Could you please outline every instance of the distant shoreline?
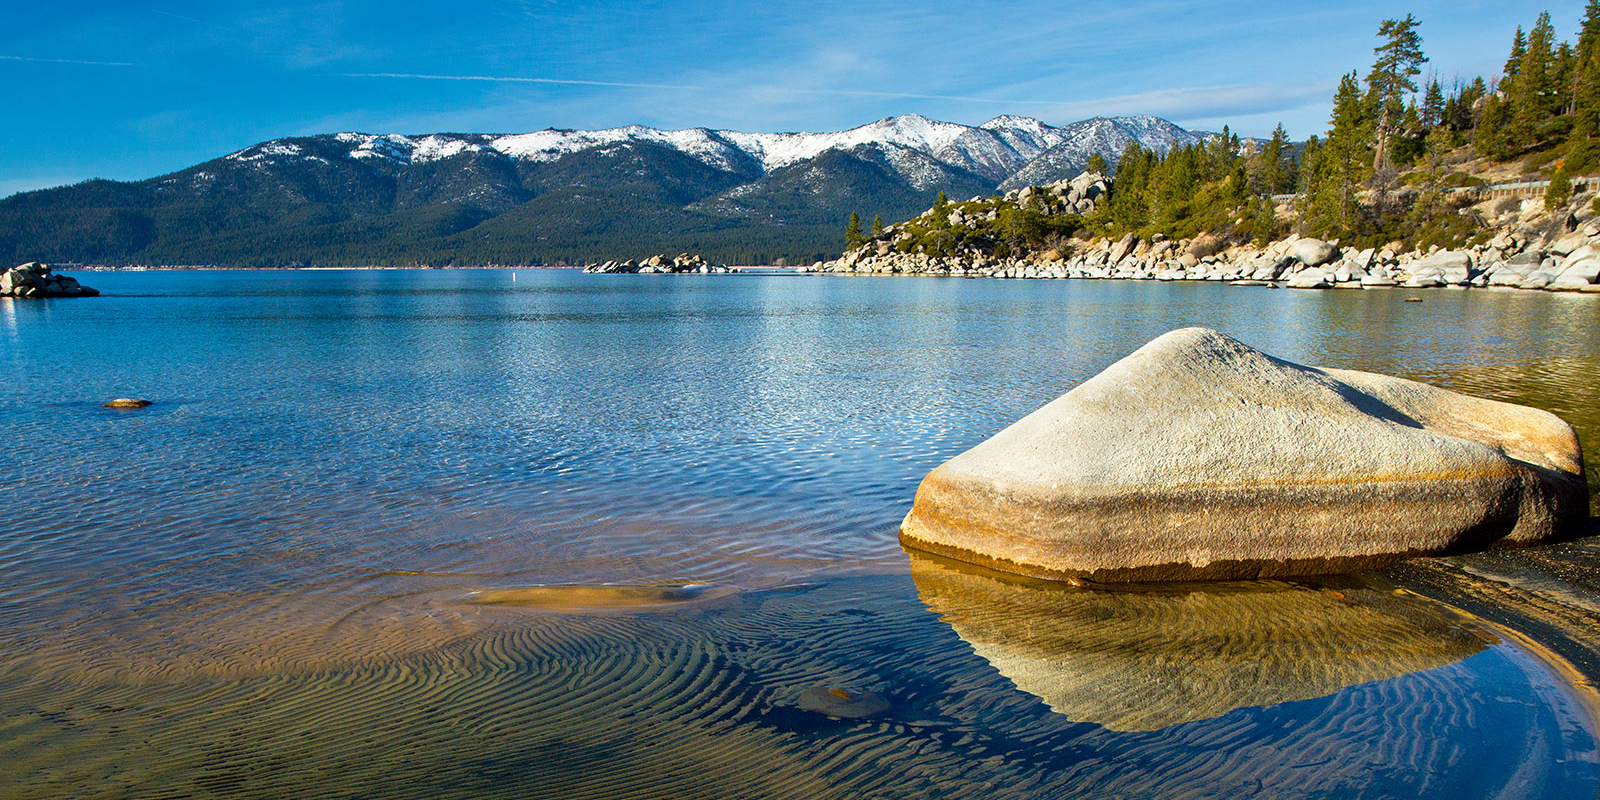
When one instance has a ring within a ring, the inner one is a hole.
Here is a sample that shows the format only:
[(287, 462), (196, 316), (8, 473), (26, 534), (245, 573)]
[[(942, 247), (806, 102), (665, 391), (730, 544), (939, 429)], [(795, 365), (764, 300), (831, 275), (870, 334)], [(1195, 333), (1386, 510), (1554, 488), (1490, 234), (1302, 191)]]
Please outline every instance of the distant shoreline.
[[(144, 266), (84, 265), (59, 263), (52, 265), (54, 269), (81, 272), (128, 272), (237, 271), (455, 271), (479, 270), (581, 271), (584, 265), (464, 265), (442, 266), (391, 266), (387, 265), (282, 267), (260, 266), (241, 267), (217, 265), (160, 265)], [(737, 265), (739, 269), (754, 270), (794, 270), (796, 267), (765, 265)]]

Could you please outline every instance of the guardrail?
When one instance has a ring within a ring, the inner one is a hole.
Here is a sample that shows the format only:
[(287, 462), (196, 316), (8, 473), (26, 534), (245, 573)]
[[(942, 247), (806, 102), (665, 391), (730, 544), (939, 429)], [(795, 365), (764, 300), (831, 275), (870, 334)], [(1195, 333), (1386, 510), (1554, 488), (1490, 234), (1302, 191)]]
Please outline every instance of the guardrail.
[[(1445, 190), (1447, 193), (1456, 194), (1468, 193), (1480, 199), (1494, 199), (1506, 197), (1542, 198), (1549, 185), (1550, 181), (1529, 181), (1453, 188)], [(1600, 183), (1600, 177), (1576, 177), (1570, 179), (1574, 194), (1582, 194), (1591, 187)], [(1288, 201), (1298, 199), (1298, 194), (1275, 194), (1268, 197), (1275, 201)]]

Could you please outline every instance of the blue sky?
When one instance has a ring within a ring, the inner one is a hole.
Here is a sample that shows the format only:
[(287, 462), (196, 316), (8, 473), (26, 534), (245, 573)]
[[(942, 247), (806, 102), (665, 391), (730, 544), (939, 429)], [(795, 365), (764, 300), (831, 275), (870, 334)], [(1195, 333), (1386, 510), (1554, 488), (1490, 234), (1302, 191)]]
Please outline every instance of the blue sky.
[(56, 0), (51, 3), (5, 2), (0, 14), (0, 80), (8, 113), (0, 129), (0, 195), (98, 177), (142, 180), (277, 137), (349, 130), (372, 132), (517, 132), (553, 127), (590, 128), (630, 124), (771, 131), (841, 129), (909, 111), (971, 125), (1008, 112), (1059, 124), (1097, 115), (1155, 113), (1191, 128), (1218, 129), (1226, 122), (1245, 134), (1265, 135), (1281, 120), (1297, 139), (1323, 130), (1329, 98), (1341, 72), (1367, 69), (1380, 20), (1410, 12), (1422, 20), (1424, 47), (1441, 76), (1494, 74), (1504, 62), (1515, 25), (1529, 26), (1548, 7), (1563, 38), (1574, 38), (1582, 6), (1518, 2), (1320, 3), (1142, 0), (1118, 3), (1026, 2), (655, 2), (480, 0), (468, 3), (346, 0), (229, 3)]

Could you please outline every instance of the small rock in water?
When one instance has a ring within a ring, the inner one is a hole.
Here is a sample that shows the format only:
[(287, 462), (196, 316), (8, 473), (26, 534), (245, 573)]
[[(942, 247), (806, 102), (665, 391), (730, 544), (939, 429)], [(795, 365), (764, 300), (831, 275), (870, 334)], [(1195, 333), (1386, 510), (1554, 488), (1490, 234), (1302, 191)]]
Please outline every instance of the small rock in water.
[(878, 693), (833, 687), (812, 687), (802, 691), (796, 704), (800, 709), (838, 718), (855, 719), (875, 717), (890, 711), (891, 704)]
[(598, 585), (548, 585), (483, 589), (470, 592), (462, 601), (472, 605), (497, 606), (516, 606), (557, 610), (645, 609), (655, 607), (665, 607), (727, 597), (738, 592), (735, 587), (700, 584), (624, 585), (602, 584)]
[(141, 399), (125, 398), (118, 398), (105, 403), (102, 407), (120, 409), (140, 409), (152, 405), (151, 401)]

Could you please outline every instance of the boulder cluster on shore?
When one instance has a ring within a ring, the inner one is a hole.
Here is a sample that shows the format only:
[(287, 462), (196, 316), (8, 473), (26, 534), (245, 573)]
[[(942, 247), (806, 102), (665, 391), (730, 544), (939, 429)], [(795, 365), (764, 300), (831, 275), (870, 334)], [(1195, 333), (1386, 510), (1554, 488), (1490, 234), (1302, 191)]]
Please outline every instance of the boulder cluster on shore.
[[(1495, 221), (1495, 236), (1480, 244), (1454, 250), (1437, 248), (1401, 252), (1398, 244), (1383, 248), (1340, 247), (1338, 239), (1326, 241), (1293, 234), (1264, 246), (1230, 245), (1210, 233), (1176, 241), (1158, 233), (1144, 239), (1129, 233), (1117, 239), (1074, 239), (1060, 247), (1003, 259), (978, 251), (939, 256), (907, 250), (910, 226), (936, 212), (931, 211), (906, 224), (888, 226), (839, 258), (800, 268), (802, 272), (1014, 278), (1197, 281), (1307, 289), (1346, 288), (1504, 287), (1600, 293), (1600, 220), (1587, 208), (1552, 219), (1531, 202), (1526, 212)], [(1071, 181), (1009, 192), (1001, 201), (1042, 205), (1048, 212), (1088, 213), (1106, 192), (1104, 178), (1089, 172)], [(995, 211), (980, 212), (977, 218), (959, 209), (947, 211), (949, 226), (971, 225), (994, 219)]]
[(84, 286), (70, 276), (53, 274), (51, 266), (36, 262), (30, 262), (0, 271), (0, 297), (32, 298), (98, 296), (99, 292), (92, 288)]
[(680, 274), (687, 273), (710, 274), (721, 274), (740, 271), (735, 267), (709, 263), (701, 255), (684, 253), (675, 257), (662, 254), (640, 260), (610, 261), (586, 265), (582, 272), (596, 274)]

